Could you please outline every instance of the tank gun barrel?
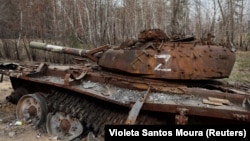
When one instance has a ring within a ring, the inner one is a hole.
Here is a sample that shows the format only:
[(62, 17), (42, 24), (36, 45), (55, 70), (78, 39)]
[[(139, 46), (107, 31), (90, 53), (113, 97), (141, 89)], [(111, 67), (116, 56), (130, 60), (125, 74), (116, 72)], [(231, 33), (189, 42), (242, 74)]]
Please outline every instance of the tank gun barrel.
[(54, 52), (63, 53), (79, 56), (85, 56), (85, 54), (90, 50), (79, 49), (67, 47), (63, 46), (53, 45), (45, 43), (39, 42), (30, 42), (30, 47), (36, 49), (48, 51)]
[(109, 45), (105, 45), (100, 47), (98, 47), (92, 50), (80, 49), (73, 48), (69, 47), (55, 45), (39, 42), (32, 41), (31, 43), (30, 41), (30, 47), (34, 49), (44, 50), (45, 51), (50, 51), (52, 52), (63, 53), (78, 56), (89, 58), (91, 60), (95, 62), (99, 61), (98, 60), (95, 55), (96, 54), (104, 51), (110, 48), (110, 46)]

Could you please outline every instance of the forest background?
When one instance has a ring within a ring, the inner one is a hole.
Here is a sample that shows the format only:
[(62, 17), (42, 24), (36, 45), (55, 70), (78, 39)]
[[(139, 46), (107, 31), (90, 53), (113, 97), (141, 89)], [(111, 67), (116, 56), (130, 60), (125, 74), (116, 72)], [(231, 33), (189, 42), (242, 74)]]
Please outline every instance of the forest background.
[(162, 29), (167, 35), (171, 36), (176, 34), (189, 35), (193, 35), (198, 39), (202, 39), (206, 38), (208, 33), (214, 35), (213, 41), (219, 43), (227, 43), (239, 50), (249, 50), (250, 40), (250, 0), (155, 0), (0, 0), (0, 58), (7, 59), (37, 61), (49, 61), (57, 63), (70, 63), (66, 56), (58, 59), (55, 55), (36, 53), (36, 51), (29, 49), (28, 45), (30, 41), (36, 40), (53, 44), (68, 46), (76, 48), (92, 48), (106, 44), (117, 45), (129, 38), (136, 38), (139, 32), (146, 29), (157, 28)]

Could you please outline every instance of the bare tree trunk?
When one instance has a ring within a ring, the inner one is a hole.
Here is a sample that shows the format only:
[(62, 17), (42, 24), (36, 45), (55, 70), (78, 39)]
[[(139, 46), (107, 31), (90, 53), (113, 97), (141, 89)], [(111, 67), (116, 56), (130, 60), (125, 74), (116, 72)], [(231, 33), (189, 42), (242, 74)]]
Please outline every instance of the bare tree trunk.
[(107, 41), (104, 42), (108, 42), (110, 45), (111, 41), (110, 32), (110, 21), (111, 17), (110, 19), (111, 13), (110, 15), (110, 10), (112, 7), (110, 5), (110, 1), (109, 0), (105, 1), (107, 2), (106, 5), (105, 10), (106, 8), (105, 13), (106, 21), (105, 19), (106, 23), (105, 21), (105, 32), (107, 35)]
[[(24, 48), (25, 50), (29, 61), (31, 61), (31, 56), (29, 51), (28, 50), (26, 42), (24, 38), (23, 39)], [(29, 40), (28, 43), (29, 45)]]
[(230, 11), (230, 44), (233, 44), (234, 42), (234, 10), (235, 12), (233, 4), (233, 0), (231, 0), (229, 1)]
[(201, 14), (201, 5), (200, 0), (197, 0), (196, 3), (195, 7), (196, 9), (196, 13), (197, 11), (196, 16), (196, 26), (195, 24), (196, 30), (196, 36), (199, 38), (197, 39), (202, 39), (202, 21), (201, 17), (202, 19)]
[(124, 42), (125, 40), (125, 29), (126, 15), (126, 10), (127, 9), (123, 8), (123, 13), (122, 18), (123, 16), (122, 27), (122, 38)]
[(11, 59), (11, 53), (10, 49), (8, 45), (8, 41), (7, 43), (6, 39), (2, 39), (3, 46), (3, 50), (6, 58)]
[[(58, 36), (57, 33), (57, 17), (56, 19), (57, 15), (57, 8), (56, 4), (57, 6), (56, 1), (57, 0), (53, 0), (53, 23), (52, 21), (53, 25), (53, 31), (54, 29), (53, 34), (54, 32), (53, 36), (54, 34), (54, 39), (56, 39), (56, 36)], [(53, 40), (55, 41), (57, 40)], [(55, 43), (56, 45), (56, 42)]]
[(171, 22), (172, 30), (172, 34), (174, 34), (178, 33), (178, 27), (179, 23), (178, 22), (178, 13), (180, 4), (180, 0), (175, 0), (171, 1), (172, 5), (171, 3), (172, 9), (172, 17)]
[(145, 29), (146, 28), (145, 24), (144, 11), (143, 0), (141, 0), (140, 3), (141, 14), (142, 28)]
[(19, 45), (19, 39), (18, 39), (14, 41), (15, 43), (15, 56), (16, 58), (14, 59), (20, 60), (20, 57), (18, 49)]
[(97, 31), (97, 18), (98, 20), (97, 13), (98, 13), (97, 6), (97, 1), (94, 1), (94, 20), (93, 18), (94, 22), (94, 38), (93, 45), (96, 46), (97, 46), (97, 42), (96, 41), (98, 36)]
[(226, 41), (228, 45), (229, 43), (229, 36), (228, 25), (226, 16), (222, 7), (221, 2), (220, 0), (217, 0), (219, 7), (222, 18), (222, 27), (223, 27), (222, 31), (224, 31), (226, 36)]
[(20, 41), (22, 34), (22, 30), (23, 24), (22, 26), (23, 22), (23, 15), (21, 6), (19, 4), (20, 16), (20, 27), (19, 36), (15, 47), (16, 51), (16, 54), (17, 60), (20, 60), (19, 52), (18, 49), (20, 45)]
[(240, 15), (240, 36), (239, 47), (242, 48), (243, 48), (243, 38), (242, 40), (244, 32), (243, 18), (244, 4), (244, 0), (241, 0), (241, 4)]
[[(70, 19), (69, 14), (68, 14), (66, 9), (64, 5), (62, 5), (62, 6), (64, 13), (65, 14), (70, 25), (72, 30), (73, 30), (75, 37), (77, 37), (77, 33), (76, 33), (74, 25), (72, 20)], [(62, 0), (61, 1), (62, 3)]]
[(213, 32), (215, 27), (216, 11), (217, 7), (216, 9), (216, 2), (217, 1), (213, 0), (213, 6), (214, 4), (213, 13), (212, 22), (210, 27), (210, 31), (208, 32)]
[(155, 14), (157, 12), (155, 8), (154, 7), (153, 2), (150, 2), (150, 9), (152, 10), (150, 10), (152, 14), (152, 20), (151, 18), (152, 21), (152, 25), (153, 23), (152, 27), (157, 28), (158, 28), (157, 21)]
[[(85, 9), (87, 18), (88, 28), (89, 41), (92, 43), (93, 43), (92, 26), (91, 23), (90, 14), (88, 13), (90, 13), (87, 5), (85, 3)], [(77, 6), (79, 14), (80, 22), (82, 30), (83, 31), (84, 31), (83, 28), (84, 30), (83, 25), (83, 24), (81, 16), (79, 9), (79, 6)]]

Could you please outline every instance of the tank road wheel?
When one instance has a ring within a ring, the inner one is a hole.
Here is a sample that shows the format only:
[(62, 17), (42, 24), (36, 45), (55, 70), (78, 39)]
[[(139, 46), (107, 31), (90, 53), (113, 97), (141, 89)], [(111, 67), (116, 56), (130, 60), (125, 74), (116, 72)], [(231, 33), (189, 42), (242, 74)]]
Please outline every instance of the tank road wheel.
[(63, 140), (71, 140), (79, 136), (83, 131), (83, 127), (79, 120), (77, 118), (73, 118), (66, 114), (62, 112), (58, 112), (53, 115), (50, 112), (47, 116), (47, 119), (46, 126), (48, 134), (54, 135), (58, 137), (58, 139)]
[(16, 115), (18, 120), (23, 122), (25, 124), (32, 124), (36, 128), (40, 126), (41, 124), (46, 122), (46, 118), (48, 111), (47, 103), (42, 93), (36, 93), (32, 94), (28, 94), (21, 97), (17, 104), (16, 109)]

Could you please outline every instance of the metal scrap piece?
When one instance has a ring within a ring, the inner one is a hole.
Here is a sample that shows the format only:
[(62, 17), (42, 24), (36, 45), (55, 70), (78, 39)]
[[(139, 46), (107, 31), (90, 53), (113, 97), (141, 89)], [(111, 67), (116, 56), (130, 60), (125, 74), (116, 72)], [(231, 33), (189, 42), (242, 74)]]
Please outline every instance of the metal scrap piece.
[(146, 100), (150, 92), (151, 87), (149, 87), (145, 95), (143, 100), (140, 100), (136, 101), (136, 102), (131, 109), (125, 123), (128, 124), (134, 124), (137, 118), (137, 116), (138, 116), (141, 109), (143, 105), (143, 104)]
[(246, 109), (250, 110), (250, 99), (245, 98), (242, 103), (242, 107), (246, 108)]

